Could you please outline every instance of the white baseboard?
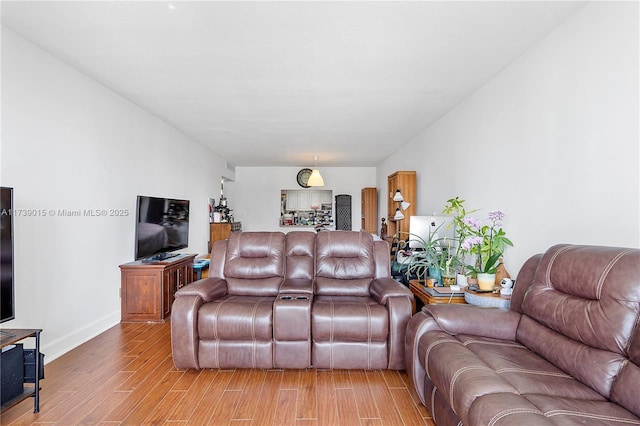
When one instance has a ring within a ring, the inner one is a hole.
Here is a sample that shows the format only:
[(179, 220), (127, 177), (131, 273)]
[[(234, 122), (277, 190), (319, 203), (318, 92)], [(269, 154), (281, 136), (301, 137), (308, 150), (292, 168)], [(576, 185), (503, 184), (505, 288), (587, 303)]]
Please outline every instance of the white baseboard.
[(119, 323), (121, 318), (120, 311), (117, 311), (86, 325), (80, 329), (76, 330), (61, 338), (41, 346), (40, 351), (45, 354), (45, 364), (52, 361), (93, 338)]

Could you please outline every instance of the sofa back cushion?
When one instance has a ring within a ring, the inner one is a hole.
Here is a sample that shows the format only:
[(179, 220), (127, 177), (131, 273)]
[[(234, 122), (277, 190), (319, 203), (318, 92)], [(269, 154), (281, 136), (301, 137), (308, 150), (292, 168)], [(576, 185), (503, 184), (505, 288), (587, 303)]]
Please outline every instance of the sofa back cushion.
[(316, 235), (314, 232), (302, 231), (291, 231), (286, 234), (286, 250), (285, 277), (291, 279), (305, 279), (312, 280), (314, 275), (315, 247), (315, 241)]
[(316, 258), (315, 293), (319, 295), (369, 296), (369, 286), (376, 273), (374, 254), (373, 236), (367, 233), (351, 231), (323, 231), (316, 234)]
[(274, 296), (278, 294), (278, 290), (284, 278), (284, 267), (285, 235), (281, 232), (232, 232), (228, 240), (224, 273), (227, 282), (228, 294), (233, 295), (262, 296)]
[(567, 245), (556, 245), (548, 250), (542, 257), (533, 278), (524, 295), (521, 307), (523, 315), (517, 334), (518, 340), (531, 349), (539, 353), (564, 371), (591, 387), (607, 398), (617, 398), (619, 403), (640, 416), (640, 407), (637, 396), (633, 397), (626, 392), (631, 376), (640, 379), (638, 367), (640, 360), (639, 326), (640, 306), (640, 250), (609, 247)]

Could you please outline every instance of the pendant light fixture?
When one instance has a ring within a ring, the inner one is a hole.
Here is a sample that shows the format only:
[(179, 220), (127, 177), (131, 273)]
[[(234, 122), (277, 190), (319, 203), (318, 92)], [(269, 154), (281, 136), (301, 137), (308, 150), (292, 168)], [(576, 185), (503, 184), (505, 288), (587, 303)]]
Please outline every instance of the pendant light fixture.
[(318, 169), (317, 168), (317, 156), (314, 156), (314, 167), (311, 174), (308, 179), (307, 184), (308, 186), (313, 187), (320, 187), (324, 186), (324, 181)]

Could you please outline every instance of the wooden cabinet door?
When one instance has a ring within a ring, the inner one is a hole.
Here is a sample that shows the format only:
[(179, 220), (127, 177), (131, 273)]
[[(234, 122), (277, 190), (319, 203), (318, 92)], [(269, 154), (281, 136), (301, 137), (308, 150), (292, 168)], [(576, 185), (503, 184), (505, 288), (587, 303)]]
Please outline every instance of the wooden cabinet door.
[(161, 292), (162, 286), (162, 272), (157, 269), (150, 268), (146, 270), (140, 269), (122, 272), (121, 301), (121, 315), (122, 321), (153, 321), (161, 318), (161, 312), (162, 308), (161, 304), (162, 296)]
[(228, 239), (231, 233), (231, 229), (232, 225), (231, 223), (210, 223), (210, 241), (211, 249), (216, 241)]
[(166, 318), (170, 316), (171, 312), (171, 308), (174, 298), (175, 291), (177, 290), (177, 282), (176, 277), (178, 270), (175, 268), (170, 268), (165, 270), (163, 274), (162, 297), (162, 318)]
[(377, 188), (373, 187), (370, 187), (361, 189), (361, 230), (368, 233), (377, 234), (378, 213), (377, 204), (378, 200), (377, 193)]

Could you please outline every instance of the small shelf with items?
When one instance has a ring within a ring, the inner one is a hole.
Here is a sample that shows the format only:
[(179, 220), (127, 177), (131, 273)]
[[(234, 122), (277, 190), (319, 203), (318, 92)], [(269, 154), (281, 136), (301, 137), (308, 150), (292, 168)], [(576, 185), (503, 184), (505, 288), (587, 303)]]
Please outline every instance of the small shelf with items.
[[(0, 346), (2, 349), (2, 358), (7, 357), (7, 360), (3, 359), (0, 365), (3, 377), (2, 384), (2, 392), (3, 396), (0, 411), (4, 411), (29, 397), (34, 396), (34, 413), (39, 413), (39, 402), (40, 380), (43, 376), (42, 356), (40, 352), (40, 337), (41, 329), (2, 329), (0, 332)], [(35, 347), (33, 351), (33, 378), (26, 376), (30, 369), (28, 365), (24, 361), (26, 353), (32, 353), (22, 349), (22, 345), (17, 343), (28, 338), (35, 338)], [(33, 386), (24, 386), (25, 383), (33, 383)], [(16, 358), (14, 361), (8, 358)], [(4, 395), (9, 395), (5, 399)]]

